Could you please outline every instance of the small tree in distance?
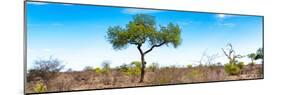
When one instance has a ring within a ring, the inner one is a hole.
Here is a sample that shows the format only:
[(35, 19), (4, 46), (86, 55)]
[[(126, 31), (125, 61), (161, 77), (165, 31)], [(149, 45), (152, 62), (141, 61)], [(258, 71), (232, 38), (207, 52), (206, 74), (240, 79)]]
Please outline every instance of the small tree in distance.
[(108, 74), (110, 71), (110, 63), (111, 62), (105, 61), (101, 64), (102, 66), (102, 72)]
[(256, 55), (255, 60), (262, 59), (263, 59), (264, 55), (263, 48), (259, 48), (256, 52)]
[[(139, 82), (143, 82), (145, 71), (146, 62), (145, 61), (145, 55), (152, 51), (154, 49), (163, 45), (171, 45), (175, 48), (176, 48), (180, 45), (181, 41), (181, 35), (180, 37), (181, 30), (178, 25), (171, 23), (170, 23), (166, 26), (161, 26), (160, 24), (160, 30), (157, 30), (156, 24), (155, 23), (155, 19), (153, 16), (145, 14), (137, 14), (133, 16), (133, 20), (128, 23), (125, 28), (124, 28), (120, 26), (109, 27), (108, 29), (106, 38), (112, 45), (114, 49), (119, 50), (126, 48), (129, 45), (133, 45), (137, 46), (137, 48), (141, 56), (141, 62), (142, 66), (141, 71), (141, 76)], [(148, 45), (149, 48), (146, 50), (144, 50), (144, 44)]]
[(250, 53), (252, 54), (248, 54), (247, 57), (251, 59), (251, 63), (249, 64), (254, 65), (254, 61), (256, 57), (256, 54), (254, 53)]

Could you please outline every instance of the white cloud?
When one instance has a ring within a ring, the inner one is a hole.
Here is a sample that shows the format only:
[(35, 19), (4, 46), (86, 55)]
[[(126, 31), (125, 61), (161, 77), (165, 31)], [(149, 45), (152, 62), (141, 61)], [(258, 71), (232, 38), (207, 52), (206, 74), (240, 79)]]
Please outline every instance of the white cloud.
[(220, 18), (223, 18), (227, 15), (223, 14), (218, 14), (217, 16)]
[(142, 9), (138, 9), (126, 8), (128, 9), (124, 9), (122, 12), (127, 14), (131, 14), (144, 13), (153, 13), (162, 12), (160, 10), (156, 10)]
[(232, 17), (234, 15), (222, 14), (218, 14), (216, 15), (219, 20), (224, 20), (224, 19)]
[(232, 15), (222, 14), (218, 14), (216, 15), (218, 19), (217, 25), (227, 27), (234, 27), (237, 26), (233, 23), (225, 22), (225, 19), (231, 17), (232, 17)]
[(42, 49), (42, 51), (47, 52), (51, 52), (51, 49), (44, 48), (46, 49)]
[(28, 4), (39, 5), (47, 5), (49, 3), (39, 2), (28, 2)]

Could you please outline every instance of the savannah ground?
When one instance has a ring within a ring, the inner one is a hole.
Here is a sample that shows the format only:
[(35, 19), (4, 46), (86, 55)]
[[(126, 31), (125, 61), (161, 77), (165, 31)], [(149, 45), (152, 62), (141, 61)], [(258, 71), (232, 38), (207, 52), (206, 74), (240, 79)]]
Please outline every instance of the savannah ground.
[[(158, 85), (171, 84), (184, 83), (205, 82), (220, 81), (233, 80), (256, 79), (263, 78), (263, 69), (262, 64), (256, 64), (254, 65), (245, 65), (240, 71), (237, 75), (230, 75), (225, 71), (224, 66), (206, 66), (200, 65), (202, 66), (188, 67), (176, 67), (174, 66), (158, 68), (147, 68), (146, 73), (144, 78), (144, 82), (140, 83), (138, 82), (139, 78), (139, 74), (130, 74), (126, 71), (122, 71), (119, 69), (111, 69), (106, 72), (99, 72), (93, 69), (93, 70), (90, 69), (82, 71), (75, 71), (59, 72), (56, 77), (47, 81), (43, 82), (39, 77), (35, 77), (31, 80), (27, 82), (27, 93), (36, 93), (35, 89), (38, 89), (38, 83), (42, 83), (41, 87), (46, 90), (44, 92), (68, 91), (73, 90), (97, 89), (110, 88), (126, 87), (143, 86)], [(40, 89), (40, 84), (39, 87)]]

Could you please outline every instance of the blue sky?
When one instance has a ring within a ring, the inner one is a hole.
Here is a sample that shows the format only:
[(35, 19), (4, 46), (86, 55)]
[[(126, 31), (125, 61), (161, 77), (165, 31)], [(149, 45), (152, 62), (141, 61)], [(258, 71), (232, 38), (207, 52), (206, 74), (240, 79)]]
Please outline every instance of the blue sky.
[[(221, 14), (186, 12), (169, 11), (126, 8), (122, 8), (99, 6), (92, 6), (80, 5), (47, 3), (35, 2), (29, 2), (27, 6), (27, 64), (28, 68), (32, 68), (32, 65), (35, 60), (48, 58), (51, 56), (60, 59), (67, 68), (71, 68), (75, 70), (80, 70), (87, 66), (99, 67), (103, 61), (107, 61), (111, 63), (112, 67), (138, 60), (141, 59), (136, 47), (132, 45), (125, 49), (119, 51), (113, 50), (112, 46), (105, 39), (107, 28), (110, 26), (120, 25), (124, 27), (131, 20), (133, 15), (139, 13), (145, 13), (155, 16), (157, 25), (165, 25), (170, 22), (178, 24), (182, 31), (182, 44), (177, 48), (164, 46), (155, 49), (146, 56), (146, 60), (149, 64), (156, 61), (161, 66), (169, 66), (171, 65), (184, 66), (188, 64), (192, 64), (196, 65), (204, 52), (209, 55), (218, 54), (218, 58), (214, 61), (224, 63), (228, 60), (223, 54), (221, 48), (225, 48), (227, 43), (231, 43), (238, 54), (245, 55), (254, 52), (259, 48), (262, 47), (262, 17), (256, 16), (246, 16)], [(241, 61), (249, 62), (249, 58), (242, 58)]]

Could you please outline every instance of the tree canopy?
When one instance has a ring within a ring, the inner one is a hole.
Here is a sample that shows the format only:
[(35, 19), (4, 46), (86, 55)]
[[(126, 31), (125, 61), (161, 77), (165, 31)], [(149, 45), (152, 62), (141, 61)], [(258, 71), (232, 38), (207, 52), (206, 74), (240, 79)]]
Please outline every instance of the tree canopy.
[(131, 21), (124, 27), (119, 26), (109, 27), (107, 33), (107, 40), (112, 44), (113, 48), (118, 50), (126, 48), (129, 45), (127, 44), (141, 45), (145, 43), (149, 43), (147, 44), (152, 47), (150, 48), (158, 47), (164, 44), (167, 45), (171, 44), (175, 48), (180, 45), (181, 41), (181, 39), (180, 34), (181, 30), (178, 25), (171, 23), (170, 23), (166, 26), (159, 26), (159, 30), (158, 31), (156, 25), (155, 21), (155, 17), (150, 15), (144, 14), (137, 14), (133, 16), (133, 20)]
[(264, 55), (263, 50), (263, 48), (259, 48), (256, 52), (256, 55), (255, 60), (259, 59), (263, 59)]

